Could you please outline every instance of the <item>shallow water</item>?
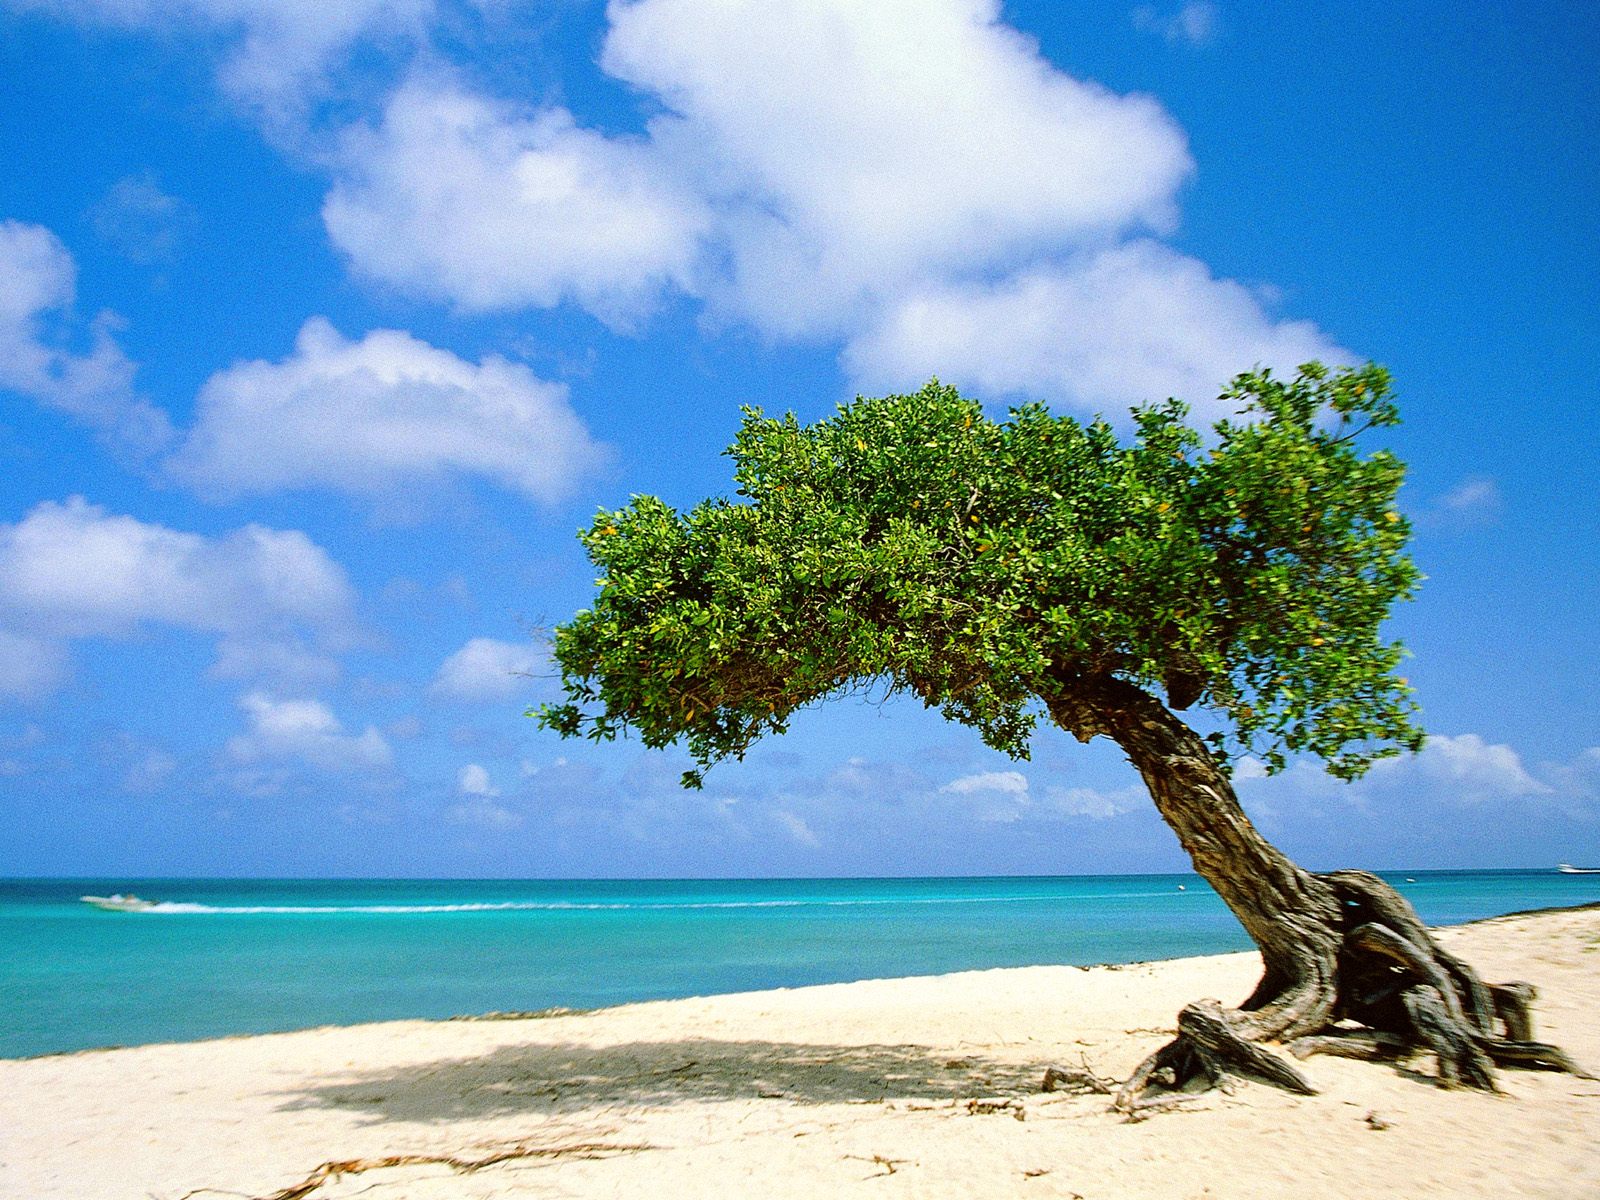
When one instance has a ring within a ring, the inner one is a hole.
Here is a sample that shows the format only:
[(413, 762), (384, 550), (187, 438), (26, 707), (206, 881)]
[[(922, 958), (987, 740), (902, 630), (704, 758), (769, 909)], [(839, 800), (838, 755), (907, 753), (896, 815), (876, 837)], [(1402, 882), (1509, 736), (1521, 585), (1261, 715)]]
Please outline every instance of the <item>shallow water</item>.
[[(1209, 887), (1193, 875), (718, 881), (393, 881), (102, 879), (0, 881), (0, 1057), (396, 1018), (611, 1004), (628, 1001), (1003, 966), (1139, 961), (1249, 948), (1242, 930)], [(1455, 923), (1522, 909), (1600, 902), (1600, 876), (1565, 876), (1548, 871), (1387, 873), (1431, 924)], [(164, 902), (146, 913), (104, 913), (78, 901), (79, 895), (132, 892)]]

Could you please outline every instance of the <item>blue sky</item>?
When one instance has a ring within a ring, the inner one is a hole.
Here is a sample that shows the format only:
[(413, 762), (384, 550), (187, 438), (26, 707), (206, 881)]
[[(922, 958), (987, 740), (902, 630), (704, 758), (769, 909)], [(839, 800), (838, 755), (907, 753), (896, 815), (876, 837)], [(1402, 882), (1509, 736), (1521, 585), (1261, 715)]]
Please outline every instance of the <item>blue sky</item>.
[(853, 394), (912, 389), (934, 373), (995, 407), (1029, 397), (1084, 416), (1176, 393), (1210, 415), (1219, 384), (1250, 365), (1376, 359), (1394, 371), (1406, 421), (1389, 442), (1412, 467), (1404, 494), (1426, 585), (1394, 620), (1432, 739), (1422, 753), (1346, 787), (1301, 764), (1269, 781), (1244, 763), (1239, 792), (1268, 835), (1310, 866), (1525, 866), (1600, 857), (1599, 427), (1591, 359), (1600, 329), (1600, 29), (1580, 4), (1096, 4), (959, 0), (542, 0), (0, 0), (0, 825), (0, 874), (673, 876), (1181, 870), (1183, 857), (1115, 749), (1043, 733), (1031, 763), (1011, 763), (911, 704), (834, 703), (685, 794), (678, 755), (555, 741), (520, 713), (552, 693), (536, 630), (585, 605), (593, 576), (572, 533), (599, 507), (651, 492), (681, 506), (728, 489), (727, 445), (745, 403), (816, 419)]

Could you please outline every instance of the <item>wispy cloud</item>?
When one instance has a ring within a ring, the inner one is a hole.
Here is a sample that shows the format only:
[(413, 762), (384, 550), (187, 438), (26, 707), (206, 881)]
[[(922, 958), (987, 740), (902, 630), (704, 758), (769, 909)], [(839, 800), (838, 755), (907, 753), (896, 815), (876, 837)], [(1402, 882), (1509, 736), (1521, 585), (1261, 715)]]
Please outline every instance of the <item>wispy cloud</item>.
[(430, 686), (430, 691), (439, 696), (464, 701), (489, 701), (506, 699), (528, 688), (530, 675), (547, 665), (548, 660), (542, 647), (529, 643), (512, 643), (481, 637), (471, 639), (442, 663)]
[(787, 810), (775, 810), (772, 816), (795, 843), (808, 847), (817, 847), (821, 844), (820, 839), (804, 819)]
[(1204, 0), (1191, 0), (1170, 13), (1150, 4), (1138, 5), (1131, 14), (1134, 25), (1138, 28), (1158, 35), (1170, 44), (1198, 46), (1211, 42), (1217, 35), (1220, 22), (1220, 12), (1216, 4)]
[(981, 792), (996, 792), (1017, 795), (1026, 794), (1029, 786), (1027, 778), (1018, 771), (990, 771), (959, 777), (942, 786), (940, 792), (966, 795)]
[(1439, 496), (1423, 510), (1419, 518), (1423, 524), (1451, 529), (1462, 529), (1493, 524), (1499, 520), (1504, 507), (1504, 498), (1498, 483), (1494, 478), (1482, 474), (1467, 477)]
[(164, 262), (172, 258), (186, 229), (196, 221), (196, 212), (186, 202), (162, 191), (154, 172), (146, 171), (119, 179), (89, 211), (91, 223), (99, 236), (133, 262), (148, 265)]
[(84, 24), (182, 38), (215, 55), (217, 77), (221, 90), (279, 134), (299, 128), (309, 109), (332, 90), (341, 73), (336, 69), (357, 43), (410, 49), (426, 45), (428, 20), (436, 10), (434, 0), (344, 0), (316, 5), (299, 0), (11, 0), (15, 6), (45, 12)]

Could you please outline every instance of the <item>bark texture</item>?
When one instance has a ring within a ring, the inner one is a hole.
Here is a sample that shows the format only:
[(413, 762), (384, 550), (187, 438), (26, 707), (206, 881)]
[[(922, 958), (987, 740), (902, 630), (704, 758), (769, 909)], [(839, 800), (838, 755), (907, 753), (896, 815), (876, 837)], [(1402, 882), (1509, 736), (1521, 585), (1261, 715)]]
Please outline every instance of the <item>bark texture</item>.
[(1436, 944), (1408, 902), (1380, 878), (1358, 870), (1313, 874), (1295, 865), (1253, 827), (1204, 741), (1158, 699), (1124, 680), (1105, 676), (1064, 679), (1049, 706), (1055, 721), (1084, 742), (1101, 735), (1114, 739), (1139, 771), (1158, 809), (1203, 877), (1220, 894), (1262, 952), (1263, 978), (1241, 1007), (1229, 1010), (1213, 999), (1189, 1004), (1178, 1017), (1178, 1037), (1149, 1057), (1119, 1089), (1114, 1103), (1129, 1113), (1151, 1102), (1146, 1095), (1154, 1084), (1177, 1090), (1195, 1080), (1214, 1087), (1236, 1072), (1303, 1093), (1316, 1090), (1295, 1067), (1258, 1044), (1285, 1041), (1298, 1058), (1321, 1052), (1366, 1058), (1395, 1057), (1422, 1049), (1437, 1056), (1439, 1084), (1496, 1090), (1492, 1062), (1584, 1073), (1559, 1049), (1532, 1040), (1531, 984), (1485, 985), (1469, 966)]

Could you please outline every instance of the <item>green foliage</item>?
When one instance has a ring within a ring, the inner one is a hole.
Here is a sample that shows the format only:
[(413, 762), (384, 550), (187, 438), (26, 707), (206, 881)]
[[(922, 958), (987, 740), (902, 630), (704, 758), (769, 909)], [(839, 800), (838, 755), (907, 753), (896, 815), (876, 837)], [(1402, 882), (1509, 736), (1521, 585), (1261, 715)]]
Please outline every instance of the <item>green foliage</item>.
[(1248, 750), (1279, 771), (1293, 752), (1318, 754), (1336, 776), (1355, 778), (1376, 758), (1421, 746), (1405, 681), (1393, 675), (1404, 651), (1379, 636), (1393, 602), (1411, 595), (1419, 575), (1404, 551), (1410, 528), (1393, 506), (1404, 468), (1388, 452), (1360, 453), (1355, 435), (1399, 420), (1381, 367), (1332, 370), (1310, 363), (1287, 382), (1264, 370), (1238, 376), (1224, 394), (1243, 419), (1218, 423), (1210, 440), (1189, 426), (1181, 403), (1136, 410), (1134, 436), (1125, 443), (1102, 420), (1086, 425), (1031, 404), (991, 422), (977, 403), (934, 381), (915, 395), (858, 400), (813, 426), (748, 410), (731, 455), (739, 499), (711, 499), (682, 514), (651, 496), (599, 515), (581, 537), (600, 573), (596, 603), (554, 633), (568, 701), (534, 713), (558, 733), (608, 739), (632, 729), (652, 748), (683, 741), (701, 767), (744, 751), (808, 703), (869, 683), (913, 694), (1011, 755), (1025, 758), (1032, 729), (1051, 701), (1107, 673), (1211, 711), (1227, 732), (1210, 735), (1220, 757)]

